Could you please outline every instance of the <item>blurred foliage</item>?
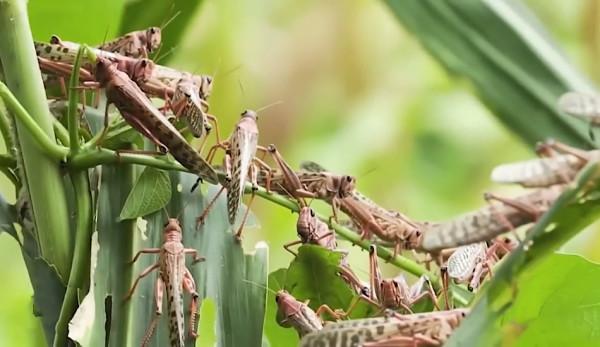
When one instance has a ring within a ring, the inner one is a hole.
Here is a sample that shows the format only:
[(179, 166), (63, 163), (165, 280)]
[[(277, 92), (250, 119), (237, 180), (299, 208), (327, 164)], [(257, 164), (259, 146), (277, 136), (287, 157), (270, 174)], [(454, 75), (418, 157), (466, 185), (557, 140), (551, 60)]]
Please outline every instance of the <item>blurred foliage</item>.
[[(174, 67), (215, 75), (215, 86), (211, 100), (211, 112), (219, 117), (222, 135), (226, 136), (243, 108), (256, 108), (283, 99), (283, 104), (262, 112), (259, 120), (261, 144), (275, 143), (293, 167), (305, 158), (321, 162), (335, 171), (356, 174), (360, 190), (384, 205), (420, 219), (443, 219), (481, 204), (481, 192), (496, 188), (504, 193), (512, 189), (493, 187), (488, 178), (491, 168), (498, 163), (530, 157), (532, 153), (485, 109), (471, 93), (471, 87), (449, 76), (398, 23), (396, 18), (383, 2), (359, 1), (249, 1), (204, 1), (177, 17), (166, 29), (183, 34), (177, 50), (169, 57)], [(147, 9), (139, 10), (140, 2), (104, 1), (53, 1), (29, 0), (33, 33), (36, 39), (47, 40), (51, 33), (69, 40), (96, 43), (147, 24), (161, 25), (172, 16), (171, 8), (162, 1), (146, 1)], [(574, 61), (597, 80), (598, 42), (598, 0), (526, 0), (527, 4)], [(39, 346), (41, 339), (39, 323), (31, 314), (32, 291), (17, 243), (5, 233), (0, 235), (0, 261), (7, 265), (0, 270), (6, 288), (0, 302), (0, 345)], [(250, 245), (265, 239), (270, 245), (269, 259), (272, 270), (290, 262), (291, 256), (280, 247), (295, 238), (295, 216), (286, 211), (258, 201), (252, 206), (263, 226), (259, 233), (248, 229), (243, 243)], [(569, 249), (598, 260), (600, 241), (594, 229), (572, 241)], [(367, 278), (367, 254), (351, 249), (350, 262), (360, 277)], [(14, 195), (4, 177), (0, 177), (3, 194), (12, 202)], [(215, 313), (212, 301), (213, 308), (203, 304), (203, 311)], [(185, 31), (180, 21), (190, 21)], [(212, 327), (205, 327), (201, 334), (212, 331)], [(184, 1), (174, 1), (175, 6), (183, 6)]]

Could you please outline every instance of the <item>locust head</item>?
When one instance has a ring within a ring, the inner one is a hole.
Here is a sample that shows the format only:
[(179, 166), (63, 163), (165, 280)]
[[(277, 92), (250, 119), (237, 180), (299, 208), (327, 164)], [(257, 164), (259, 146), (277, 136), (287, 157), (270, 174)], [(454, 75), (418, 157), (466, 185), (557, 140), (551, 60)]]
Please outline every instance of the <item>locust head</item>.
[(421, 241), (422, 232), (417, 228), (411, 228), (407, 233), (405, 240), (404, 239), (406, 249), (414, 249), (418, 247), (420, 245)]
[(380, 296), (381, 304), (385, 307), (391, 308), (395, 308), (399, 306), (399, 299), (404, 297), (403, 289), (400, 284), (400, 283), (394, 280), (385, 279), (380, 282)]
[(196, 84), (198, 85), (199, 89), (199, 97), (204, 100), (208, 99), (212, 91), (213, 85), (213, 78), (210, 76), (202, 76), (198, 78), (196, 78)]
[(180, 225), (178, 219), (174, 218), (169, 218), (167, 222), (164, 226), (163, 235), (164, 241), (170, 241), (181, 242), (182, 240), (182, 230)]
[(152, 52), (156, 50), (160, 46), (161, 42), (161, 29), (158, 27), (151, 27), (146, 30), (146, 48), (148, 52)]
[(258, 116), (256, 112), (252, 110), (244, 110), (241, 115), (241, 117), (242, 119), (247, 118), (252, 119), (256, 121), (258, 118)]
[(298, 235), (302, 241), (306, 243), (311, 237), (315, 235), (317, 226), (316, 215), (313, 209), (307, 206), (303, 206), (299, 213), (299, 217), (297, 223), (297, 231)]
[(301, 310), (302, 303), (297, 300), (290, 294), (284, 290), (281, 290), (276, 293), (275, 298), (278, 309), (277, 314), (277, 320), (280, 325), (285, 326), (289, 326), (288, 318), (297, 314)]
[(355, 188), (355, 184), (356, 180), (355, 177), (347, 175), (343, 175), (345, 176), (341, 176), (338, 188), (338, 190), (337, 194), (339, 198), (344, 198), (350, 195), (351, 193)]

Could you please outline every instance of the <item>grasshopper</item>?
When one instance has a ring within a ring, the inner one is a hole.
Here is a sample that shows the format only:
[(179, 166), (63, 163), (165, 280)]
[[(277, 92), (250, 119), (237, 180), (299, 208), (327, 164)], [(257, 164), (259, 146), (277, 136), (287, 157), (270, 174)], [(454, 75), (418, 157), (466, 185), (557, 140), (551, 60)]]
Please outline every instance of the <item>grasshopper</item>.
[(140, 280), (158, 268), (159, 274), (156, 280), (155, 289), (155, 302), (156, 308), (155, 315), (142, 341), (142, 346), (146, 346), (153, 334), (162, 312), (163, 293), (166, 289), (167, 301), (167, 308), (169, 312), (169, 319), (170, 341), (172, 347), (184, 347), (184, 325), (183, 290), (187, 291), (192, 297), (189, 320), (190, 328), (189, 333), (191, 337), (196, 338), (195, 328), (196, 316), (199, 305), (199, 297), (193, 277), (185, 265), (185, 254), (192, 254), (194, 263), (204, 260), (195, 249), (185, 248), (182, 242), (182, 230), (178, 220), (170, 217), (164, 228), (163, 235), (163, 243), (161, 248), (150, 248), (139, 250), (132, 260), (132, 264), (143, 254), (159, 254), (158, 261), (141, 272), (134, 282), (125, 299), (129, 301)]
[(239, 206), (241, 202), (246, 181), (249, 176), (253, 186), (253, 193), (247, 207), (248, 207), (241, 224), (235, 235), (236, 239), (240, 240), (243, 228), (249, 212), (249, 208), (254, 198), (254, 189), (257, 185), (256, 180), (258, 169), (255, 164), (256, 163), (262, 166), (267, 166), (255, 157), (258, 146), (258, 128), (256, 123), (258, 116), (256, 112), (251, 110), (246, 110), (241, 113), (241, 118), (236, 125), (228, 140), (215, 144), (209, 151), (207, 155), (208, 161), (211, 162), (217, 149), (220, 148), (225, 150), (225, 170), (227, 174), (227, 182), (215, 196), (204, 211), (197, 219), (197, 224), (202, 224), (207, 213), (223, 190), (227, 188), (227, 202), (229, 223), (233, 226), (235, 222)]
[[(92, 53), (115, 62), (120, 70), (126, 72), (135, 81), (143, 84), (143, 88), (152, 95), (160, 98), (173, 97), (174, 87), (181, 78), (185, 78), (190, 74), (157, 64), (147, 59), (136, 59), (118, 54), (91, 48)], [(34, 42), (35, 49), (42, 71), (63, 76), (69, 76), (79, 48), (79, 44), (62, 40), (54, 35), (50, 43)], [(199, 88), (199, 97), (204, 100), (209, 96), (212, 89), (212, 77), (203, 75), (191, 75), (191, 79)], [(87, 71), (91, 71), (95, 63), (84, 57), (81, 64), (84, 71), (80, 76), (80, 80), (85, 81), (90, 77)]]
[(157, 27), (151, 27), (147, 29), (131, 32), (124, 35), (114, 40), (110, 41), (98, 46), (98, 49), (108, 51), (135, 58), (141, 58), (139, 57), (147, 58), (149, 53), (151, 53), (157, 49), (161, 43), (161, 28)]
[(340, 310), (332, 310), (328, 305), (322, 305), (314, 312), (308, 305), (308, 301), (303, 302), (299, 301), (285, 290), (281, 290), (276, 293), (275, 298), (278, 309), (277, 314), (277, 320), (278, 324), (284, 327), (293, 327), (301, 337), (309, 333), (321, 330), (323, 326), (321, 318), (321, 314), (325, 312), (336, 319), (345, 314)]
[(453, 278), (460, 283), (468, 283), (467, 288), (471, 291), (476, 291), (487, 274), (491, 277), (492, 273), (491, 268), (497, 262), (516, 247), (516, 242), (507, 237), (495, 239), (489, 247), (486, 242), (481, 242), (463, 246), (456, 249), (448, 259), (446, 267), (442, 271), (445, 287), (447, 289), (447, 277)]
[[(208, 105), (206, 101), (199, 96), (210, 94), (210, 89), (213, 81), (209, 79), (203, 82), (202, 86), (196, 85), (189, 74), (186, 76), (179, 80), (175, 88), (172, 101), (167, 99), (168, 107), (172, 110), (175, 118), (183, 117), (186, 121), (188, 129), (190, 130), (194, 137), (199, 138), (209, 134), (213, 127), (209, 122), (209, 120), (213, 122), (217, 128), (217, 135), (218, 137), (218, 128), (216, 119), (214, 116), (207, 114)], [(217, 143), (221, 140), (217, 137)]]
[[(114, 104), (128, 123), (158, 146), (162, 153), (170, 152), (181, 164), (192, 172), (211, 183), (218, 183), (218, 178), (216, 172), (186, 141), (177, 130), (152, 103), (135, 83), (123, 72), (117, 69), (116, 65), (106, 58), (99, 56), (96, 66), (95, 76), (101, 87), (105, 88), (108, 101)], [(105, 134), (108, 124), (108, 102), (105, 116), (105, 126), (103, 134)]]
[(557, 184), (562, 184), (570, 182), (586, 163), (600, 159), (600, 150), (585, 151), (551, 140), (538, 144), (536, 152), (540, 155), (545, 157), (497, 166), (492, 172), (491, 177), (492, 180), (499, 183), (518, 183), (525, 187), (545, 187)]
[(382, 310), (389, 309), (397, 309), (402, 308), (412, 314), (411, 306), (415, 303), (427, 297), (431, 299), (435, 307), (439, 310), (439, 307), (434, 289), (426, 276), (422, 276), (410, 287), (402, 274), (393, 279), (383, 279), (378, 265), (377, 258), (376, 247), (372, 244), (369, 249), (370, 271), (370, 287), (371, 289), (369, 297), (363, 297), (367, 302), (373, 303), (382, 308)]
[(512, 199), (500, 198), (490, 194), (485, 195), (486, 200), (498, 200), (502, 204), (491, 204), (478, 210), (473, 211), (444, 222), (423, 224), (423, 234), (421, 242), (417, 248), (427, 252), (437, 253), (444, 249), (465, 245), (492, 239), (505, 232), (512, 231), (516, 227), (533, 222), (547, 210), (563, 191), (564, 187), (556, 185), (545, 188), (541, 188)]
[(470, 311), (466, 309), (456, 309), (454, 310), (406, 315), (399, 316), (391, 313), (383, 317), (354, 320), (338, 322), (325, 325), (323, 329), (308, 334), (301, 339), (299, 347), (363, 347), (442, 346)]
[[(360, 229), (361, 238), (366, 239), (370, 239), (373, 234), (384, 241), (391, 242), (394, 244), (394, 257), (402, 248), (414, 248), (419, 242), (421, 235), (420, 226), (410, 220), (405, 216), (399, 213), (385, 209), (381, 207), (354, 189), (348, 191), (347, 195), (339, 198), (337, 203), (342, 211), (351, 218), (352, 222)], [(320, 165), (313, 162), (305, 162), (300, 166), (304, 169), (322, 173), (327, 172)]]
[(558, 108), (564, 112), (573, 116), (590, 122), (591, 125), (596, 126), (600, 125), (600, 98), (598, 95), (594, 94), (578, 92), (567, 92), (560, 97), (558, 103)]

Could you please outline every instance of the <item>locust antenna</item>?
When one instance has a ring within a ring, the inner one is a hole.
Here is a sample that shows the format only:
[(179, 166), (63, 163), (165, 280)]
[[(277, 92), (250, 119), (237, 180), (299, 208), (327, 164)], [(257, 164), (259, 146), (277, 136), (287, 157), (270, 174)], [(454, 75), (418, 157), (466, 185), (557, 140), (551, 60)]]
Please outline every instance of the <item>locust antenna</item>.
[(246, 280), (247, 279), (242, 279), (242, 281), (256, 286), (260, 288), (264, 289), (274, 294), (275, 295), (277, 295), (277, 292), (267, 287), (252, 281)]
[(254, 111), (257, 113), (258, 113), (265, 110), (277, 105), (282, 104), (283, 104), (283, 101), (281, 100), (279, 100), (277, 101), (262, 107)]
[[(180, 9), (179, 11), (175, 12), (169, 19), (160, 26), (161, 30), (163, 30), (172, 22), (181, 14), (181, 13)], [(174, 2), (171, 7), (172, 10), (174, 6)]]

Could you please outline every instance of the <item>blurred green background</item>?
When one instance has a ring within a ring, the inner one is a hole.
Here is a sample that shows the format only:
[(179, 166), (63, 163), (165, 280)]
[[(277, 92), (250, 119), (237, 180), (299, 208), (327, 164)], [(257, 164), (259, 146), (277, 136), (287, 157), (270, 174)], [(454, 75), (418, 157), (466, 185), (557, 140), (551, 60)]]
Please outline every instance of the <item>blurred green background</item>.
[[(510, 195), (520, 189), (495, 186), (489, 180), (489, 172), (496, 164), (532, 157), (532, 153), (524, 143), (498, 122), (473, 94), (469, 84), (449, 76), (401, 25), (383, 2), (362, 0), (310, 1), (288, 0), (259, 0), (242, 2), (230, 0), (205, 0), (195, 11), (193, 18), (176, 50), (170, 56), (168, 65), (187, 70), (215, 75), (215, 87), (210, 100), (212, 112), (218, 117), (222, 135), (226, 136), (244, 108), (257, 108), (279, 101), (283, 103), (262, 112), (259, 119), (261, 145), (275, 143), (292, 167), (307, 159), (317, 161), (333, 171), (357, 175), (359, 189), (383, 205), (422, 220), (441, 220), (482, 205), (481, 193), (489, 191)], [(600, 78), (598, 36), (600, 0), (527, 0), (527, 4), (565, 51), (570, 61), (593, 80)], [(0, 277), (4, 283), (0, 292), (0, 345), (41, 346), (43, 339), (32, 314), (32, 291), (17, 243), (5, 234), (0, 234)], [(118, 28), (107, 26), (103, 18), (122, 15), (114, 2), (73, 2), (63, 14), (59, 5), (53, 5), (31, 19), (36, 40), (47, 40), (50, 32), (69, 40), (100, 43), (107, 34), (110, 38)], [(288, 265), (292, 257), (281, 248), (284, 243), (295, 240), (295, 215), (258, 198), (253, 207), (262, 227), (248, 230), (244, 242), (248, 247), (263, 239), (270, 245), (270, 271)], [(600, 239), (594, 229), (569, 242), (566, 249), (599, 261)], [(365, 279), (368, 267), (366, 254), (354, 250), (351, 263)], [(2, 193), (11, 202), (14, 196), (7, 181), (1, 176)], [(167, 20), (170, 14), (166, 14), (156, 25)], [(29, 6), (41, 4), (41, 0), (35, 0)]]

